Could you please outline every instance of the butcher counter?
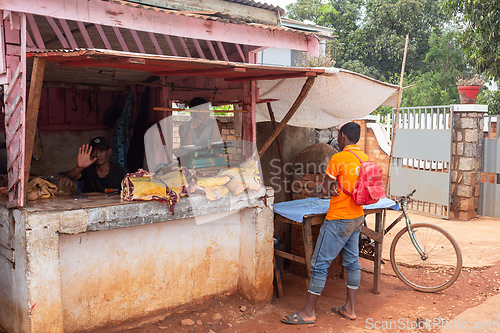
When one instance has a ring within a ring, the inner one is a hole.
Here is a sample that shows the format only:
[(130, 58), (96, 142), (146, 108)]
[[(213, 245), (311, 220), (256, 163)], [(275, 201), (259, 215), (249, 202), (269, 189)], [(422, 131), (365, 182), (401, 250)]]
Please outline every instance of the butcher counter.
[(167, 205), (159, 202), (124, 202), (119, 195), (91, 194), (81, 200), (66, 196), (34, 201), (20, 209), (8, 209), (0, 203), (0, 316), (22, 332), (75, 332), (146, 315), (158, 310), (198, 301), (210, 296), (238, 291), (252, 302), (268, 302), (272, 299), (273, 259), (273, 188), (262, 188), (258, 193), (243, 193), (235, 197), (230, 195), (215, 201), (207, 201), (205, 197), (196, 195), (181, 199), (175, 206), (173, 216)]

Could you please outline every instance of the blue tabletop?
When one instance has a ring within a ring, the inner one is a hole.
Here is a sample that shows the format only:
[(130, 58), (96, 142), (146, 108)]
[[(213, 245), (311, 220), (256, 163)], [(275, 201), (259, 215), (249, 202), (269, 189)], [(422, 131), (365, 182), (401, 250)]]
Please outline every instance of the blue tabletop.
[[(306, 198), (304, 199), (296, 200), (277, 203), (273, 204), (274, 212), (296, 222), (302, 222), (304, 216), (311, 214), (326, 214), (328, 210), (330, 199), (310, 198)], [(369, 205), (363, 206), (363, 209), (370, 209), (389, 208), (399, 211), (399, 205), (394, 201), (387, 198), (379, 200), (377, 203)]]

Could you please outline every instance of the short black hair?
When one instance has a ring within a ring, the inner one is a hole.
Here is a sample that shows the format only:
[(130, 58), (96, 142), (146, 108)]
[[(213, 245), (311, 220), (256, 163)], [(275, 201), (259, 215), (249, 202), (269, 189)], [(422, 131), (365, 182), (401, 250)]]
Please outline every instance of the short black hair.
[(208, 101), (203, 98), (199, 97), (196, 97), (192, 99), (189, 104), (189, 108), (195, 107), (203, 104), (208, 103)]
[(350, 142), (354, 144), (358, 142), (360, 137), (360, 125), (354, 122), (350, 122), (343, 125), (342, 125), (339, 131), (340, 134), (345, 134), (345, 135)]

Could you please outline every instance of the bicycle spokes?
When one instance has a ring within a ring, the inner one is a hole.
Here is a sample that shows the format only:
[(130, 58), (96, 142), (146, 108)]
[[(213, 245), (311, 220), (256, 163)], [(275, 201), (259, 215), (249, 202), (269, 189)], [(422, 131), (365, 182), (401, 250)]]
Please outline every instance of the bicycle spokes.
[(432, 292), (442, 290), (454, 283), (459, 276), (462, 264), (462, 259), (460, 251), (454, 239), (444, 230), (434, 225), (428, 224), (415, 224), (408, 228), (401, 230), (395, 237), (391, 247), (391, 264), (399, 278), (408, 285), (418, 290), (423, 291)]

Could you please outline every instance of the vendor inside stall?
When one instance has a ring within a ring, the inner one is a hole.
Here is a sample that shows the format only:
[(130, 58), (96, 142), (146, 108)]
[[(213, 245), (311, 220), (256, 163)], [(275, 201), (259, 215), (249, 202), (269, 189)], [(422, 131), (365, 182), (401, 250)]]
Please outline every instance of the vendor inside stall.
[(220, 121), (210, 117), (211, 107), (211, 103), (200, 97), (196, 97), (191, 100), (189, 106), (190, 114), (192, 119), (188, 123), (184, 124), (179, 127), (179, 134), (181, 141), (181, 146), (193, 145), (198, 146), (206, 147), (209, 142), (222, 142), (221, 133), (222, 125)]
[(77, 166), (66, 173), (67, 177), (75, 181), (79, 181), (79, 188), (80, 192), (109, 192), (118, 191), (121, 187), (121, 182), (128, 171), (116, 163), (108, 161), (112, 151), (106, 138), (102, 137), (96, 137), (91, 140), (89, 144), (85, 144), (80, 147), (77, 160)]

